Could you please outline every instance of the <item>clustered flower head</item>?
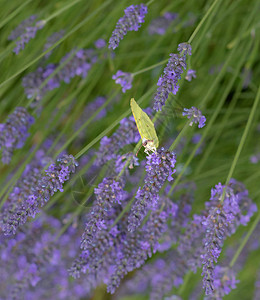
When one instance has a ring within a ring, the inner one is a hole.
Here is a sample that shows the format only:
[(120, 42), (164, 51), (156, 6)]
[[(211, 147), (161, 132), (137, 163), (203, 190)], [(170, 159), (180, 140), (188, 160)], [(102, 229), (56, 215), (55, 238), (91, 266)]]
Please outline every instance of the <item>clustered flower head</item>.
[(116, 28), (115, 28), (109, 41), (109, 48), (114, 50), (118, 47), (119, 43), (127, 33), (129, 31), (138, 31), (138, 30), (144, 22), (145, 15), (147, 14), (147, 7), (144, 3), (139, 5), (132, 5), (126, 8), (124, 12), (125, 12), (125, 15), (117, 21)]
[(154, 97), (154, 104), (153, 109), (156, 111), (160, 111), (165, 104), (168, 97), (170, 93), (176, 94), (179, 88), (178, 82), (181, 78), (181, 75), (186, 68), (186, 63), (187, 55), (191, 55), (191, 46), (187, 43), (183, 43), (178, 45), (179, 54), (170, 54), (170, 58), (168, 62), (166, 67), (163, 72), (164, 73), (159, 79), (157, 84), (158, 88)]
[(16, 42), (16, 46), (13, 50), (13, 52), (17, 55), (20, 51), (24, 49), (25, 45), (32, 39), (34, 38), (38, 30), (42, 29), (45, 25), (45, 21), (41, 20), (36, 22), (36, 15), (35, 17), (34, 15), (29, 18), (23, 21), (17, 28), (12, 31), (8, 38), (8, 40), (15, 40), (19, 38)]
[(106, 229), (109, 224), (108, 221), (109, 215), (113, 209), (114, 204), (121, 204), (122, 201), (124, 201), (127, 195), (123, 188), (123, 182), (118, 182), (111, 178), (104, 178), (103, 180), (95, 190), (96, 199), (92, 207), (87, 221), (85, 226), (85, 230), (82, 237), (81, 246), (82, 249), (86, 250), (91, 247), (96, 243), (96, 237), (100, 230)]
[[(40, 67), (34, 72), (30, 73), (23, 78), (23, 85), (26, 94), (29, 99), (33, 97), (37, 101), (41, 100), (47, 92), (59, 87), (63, 81), (66, 83), (68, 83), (76, 76), (86, 77), (89, 71), (97, 60), (96, 52), (92, 49), (81, 49), (74, 54), (73, 55), (73, 51), (67, 54), (63, 57), (58, 65), (53, 64), (49, 64), (45, 67)], [(46, 80), (57, 68), (63, 64), (64, 62), (65, 64), (54, 76), (48, 80), (44, 86), (42, 86)], [(66, 63), (65, 62), (71, 56), (73, 57)]]
[(239, 282), (240, 281), (236, 279), (234, 270), (228, 267), (220, 266), (217, 265), (214, 270), (214, 280), (213, 284), (215, 288), (212, 294), (206, 296), (205, 298), (206, 300), (215, 299), (223, 299), (224, 296), (230, 294), (231, 290), (236, 288), (236, 286)]
[[(238, 226), (247, 224), (257, 209), (256, 205), (252, 201), (248, 196), (248, 192), (243, 184), (231, 178), (229, 185), (225, 186), (220, 183), (211, 190), (211, 200), (205, 203), (206, 209), (199, 215), (195, 214), (192, 219), (186, 227), (185, 233), (180, 236), (178, 248), (178, 252), (184, 256), (186, 267), (194, 272), (203, 265), (203, 286), (207, 295), (216, 295), (223, 294), (224, 289), (226, 294), (229, 288), (225, 288), (219, 283), (220, 275), (219, 269), (216, 269), (215, 265), (218, 261), (225, 239), (236, 232)], [(226, 285), (233, 289), (236, 282), (233, 271), (229, 269), (227, 272), (230, 277), (230, 282), (226, 280)], [(223, 280), (228, 278), (223, 275)]]
[(63, 221), (44, 214), (32, 222), (26, 224), (23, 229), (19, 229), (15, 236), (8, 237), (0, 235), (0, 266), (1, 270), (0, 277), (0, 299), (55, 299), (59, 300), (66, 299), (74, 299), (87, 298), (90, 294), (90, 290), (84, 283), (84, 279), (72, 280), (68, 274), (67, 269), (76, 254), (79, 244), (81, 231), (76, 224), (76, 219), (61, 236), (57, 237), (57, 233), (63, 228), (64, 222), (66, 225), (66, 216)]
[(234, 233), (239, 225), (246, 225), (254, 213), (257, 209), (256, 205), (248, 197), (248, 193), (244, 186), (232, 179), (229, 185), (225, 187), (220, 183), (211, 190), (211, 196), (210, 201), (206, 203), (208, 214), (205, 218), (202, 223), (205, 231), (205, 235), (203, 240), (204, 248), (201, 256), (203, 267), (202, 276), (203, 274), (203, 285), (206, 295), (210, 294), (215, 290), (214, 281), (215, 277), (214, 269), (215, 269), (214, 265), (218, 260), (226, 237)]
[(112, 79), (114, 79), (116, 83), (121, 85), (122, 89), (122, 92), (125, 93), (126, 91), (127, 90), (132, 88), (132, 85), (133, 77), (132, 73), (130, 73), (122, 72), (120, 69), (116, 74), (112, 76)]
[(47, 157), (41, 151), (37, 153), (36, 160), (27, 166), (20, 180), (9, 196), (0, 214), (0, 226), (5, 235), (15, 234), (18, 227), (26, 223), (28, 218), (35, 218), (36, 214), (40, 212), (40, 207), (45, 205), (53, 194), (58, 191), (63, 191), (63, 183), (69, 179), (71, 173), (74, 173), (77, 163), (72, 155), (63, 155), (62, 157), (58, 158), (56, 164), (52, 162), (42, 175), (42, 170), (46, 164), (51, 160)]
[(130, 214), (128, 218), (128, 231), (135, 231), (140, 225), (142, 221), (147, 214), (149, 210), (153, 210), (158, 209), (158, 206), (160, 203), (159, 191), (167, 180), (169, 182), (173, 180), (172, 176), (175, 172), (176, 155), (162, 148), (157, 151), (151, 154), (147, 157), (146, 168), (146, 175), (144, 180), (145, 184), (143, 188), (139, 187), (136, 196), (136, 200), (131, 209)]
[(173, 21), (177, 19), (178, 18), (178, 14), (177, 13), (165, 12), (163, 15), (153, 20), (152, 21), (149, 26), (148, 29), (149, 34), (153, 35), (156, 34), (160, 35), (164, 35), (167, 29), (169, 28)]
[(194, 124), (192, 123), (198, 124), (198, 128), (201, 128), (205, 126), (206, 118), (206, 117), (202, 115), (201, 111), (198, 108), (194, 107), (189, 108), (191, 109), (185, 108), (184, 107), (184, 112), (182, 114), (183, 116), (187, 116), (188, 119), (191, 119), (190, 124), (191, 127)]
[(186, 80), (190, 82), (192, 79), (192, 78), (196, 78), (196, 71), (191, 69), (190, 68), (187, 72), (186, 76), (185, 77)]
[(28, 131), (31, 126), (34, 122), (34, 118), (27, 112), (26, 108), (22, 107), (16, 107), (14, 112), (8, 116), (6, 122), (0, 125), (0, 149), (2, 149), (2, 162), (5, 164), (9, 164), (14, 150), (21, 148), (24, 144), (26, 140), (29, 135)]
[(98, 49), (101, 49), (105, 47), (106, 45), (106, 41), (105, 40), (100, 38), (101, 39), (96, 40), (94, 44), (96, 45), (94, 46)]

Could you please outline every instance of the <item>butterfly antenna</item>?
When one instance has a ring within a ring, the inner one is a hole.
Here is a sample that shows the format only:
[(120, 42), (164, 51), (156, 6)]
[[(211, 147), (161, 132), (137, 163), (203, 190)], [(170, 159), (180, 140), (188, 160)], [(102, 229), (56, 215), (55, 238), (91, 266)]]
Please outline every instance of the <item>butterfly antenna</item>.
[(139, 148), (136, 154), (136, 158), (140, 150), (143, 145), (143, 143)]

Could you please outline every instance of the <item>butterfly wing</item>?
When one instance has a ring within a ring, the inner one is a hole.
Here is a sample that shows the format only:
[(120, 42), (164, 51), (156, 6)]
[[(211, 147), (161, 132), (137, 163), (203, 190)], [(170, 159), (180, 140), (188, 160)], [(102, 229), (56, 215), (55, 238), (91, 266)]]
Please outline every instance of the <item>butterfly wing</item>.
[(140, 134), (143, 140), (144, 138), (147, 140), (153, 141), (155, 147), (157, 148), (159, 144), (158, 138), (153, 123), (149, 117), (139, 106), (134, 99), (133, 97), (130, 102), (131, 108)]

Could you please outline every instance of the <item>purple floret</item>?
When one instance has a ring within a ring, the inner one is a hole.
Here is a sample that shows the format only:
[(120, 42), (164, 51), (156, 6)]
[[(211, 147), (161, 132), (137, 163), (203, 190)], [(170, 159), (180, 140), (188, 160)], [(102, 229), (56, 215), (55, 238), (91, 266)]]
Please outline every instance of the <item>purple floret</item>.
[(122, 92), (125, 93), (127, 89), (128, 90), (132, 88), (132, 85), (133, 77), (131, 73), (122, 72), (120, 69), (116, 74), (112, 76), (112, 79), (114, 79), (116, 83), (121, 85), (122, 89)]
[(28, 131), (31, 126), (34, 122), (34, 118), (27, 112), (26, 108), (22, 107), (16, 107), (14, 112), (8, 116), (7, 121), (0, 125), (0, 147), (2, 150), (2, 162), (5, 164), (9, 164), (14, 150), (21, 148), (24, 144), (26, 140), (29, 135)]
[(182, 114), (183, 116), (187, 116), (188, 119), (191, 119), (190, 124), (191, 127), (194, 124), (192, 123), (198, 124), (198, 128), (201, 128), (205, 126), (206, 118), (206, 117), (202, 115), (201, 111), (198, 108), (194, 107), (189, 108), (191, 109), (185, 108), (184, 107), (184, 112)]
[(191, 47), (188, 43), (179, 44), (178, 51), (180, 51), (180, 54), (170, 54), (170, 57), (166, 67), (163, 72), (164, 73), (159, 79), (157, 84), (158, 88), (154, 97), (154, 103), (153, 110), (160, 111), (165, 104), (168, 97), (170, 93), (176, 94), (179, 88), (179, 80), (181, 79), (181, 75), (186, 68), (186, 64), (187, 54), (191, 55)]
[(111, 37), (109, 41), (109, 48), (114, 50), (118, 47), (119, 43), (127, 33), (129, 31), (138, 31), (138, 30), (144, 22), (145, 15), (147, 14), (147, 7), (144, 3), (139, 5), (132, 5), (126, 8), (125, 11), (125, 15), (121, 18), (119, 20), (114, 31), (113, 32)]

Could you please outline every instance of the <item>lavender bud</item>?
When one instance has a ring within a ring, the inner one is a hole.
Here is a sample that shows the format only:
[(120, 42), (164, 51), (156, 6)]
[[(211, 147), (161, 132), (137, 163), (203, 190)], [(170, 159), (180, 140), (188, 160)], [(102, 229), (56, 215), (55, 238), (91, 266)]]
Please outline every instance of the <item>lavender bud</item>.
[(208, 295), (203, 299), (210, 300), (217, 299), (221, 299), (226, 295), (228, 295), (231, 291), (231, 290), (236, 288), (236, 284), (239, 283), (239, 280), (236, 280), (234, 271), (228, 267), (226, 267), (216, 266), (214, 270), (214, 276), (213, 274), (214, 281), (213, 285), (215, 289), (214, 290), (213, 294), (209, 295)]
[(94, 43), (96, 48), (99, 49), (101, 49), (105, 47), (106, 45), (106, 41), (103, 39), (97, 39), (99, 40), (95, 41), (95, 43)]
[(201, 128), (205, 126), (206, 118), (206, 117), (202, 115), (201, 111), (195, 107), (191, 107), (190, 109), (184, 108), (184, 112), (182, 114), (183, 116), (187, 116), (188, 119), (191, 119), (190, 126), (194, 125), (193, 124), (193, 123), (198, 124), (198, 128)]
[(170, 93), (176, 94), (179, 88), (178, 82), (181, 77), (181, 75), (186, 68), (186, 54), (191, 55), (191, 45), (184, 43), (178, 45), (178, 50), (182, 54), (170, 54), (170, 57), (166, 67), (163, 72), (164, 73), (159, 79), (157, 84), (158, 88), (154, 97), (155, 102), (154, 103), (153, 110), (160, 111), (165, 104), (168, 97)]
[[(13, 50), (14, 53), (16, 53), (16, 55), (22, 50), (23, 50), (25, 46), (30, 40), (34, 38), (38, 30), (42, 29), (44, 26), (46, 22), (43, 20), (39, 20), (41, 21), (37, 21), (33, 26), (33, 23), (32, 22), (28, 22), (28, 24), (24, 23), (23, 25), (23, 26), (18, 29), (17, 32), (20, 32), (20, 39), (16, 41), (16, 46)], [(15, 31), (11, 33), (11, 39), (15, 36), (17, 35)], [(24, 26), (24, 24), (25, 24), (27, 25)], [(31, 18), (30, 21), (32, 20)], [(23, 32), (22, 30), (23, 28)]]
[(190, 82), (192, 79), (192, 78), (196, 78), (196, 71), (191, 69), (190, 68), (187, 72), (186, 76), (185, 77), (186, 80)]
[(104, 178), (103, 180), (95, 190), (96, 200), (93, 205), (89, 214), (88, 220), (85, 226), (85, 230), (82, 237), (81, 246), (82, 249), (87, 250), (88, 248), (93, 246), (96, 241), (96, 237), (98, 232), (102, 230), (107, 228), (107, 219), (112, 209), (114, 204), (120, 204), (126, 197), (126, 193), (123, 189), (123, 185), (122, 182), (118, 182), (113, 179), (108, 178)]
[(9, 164), (14, 150), (21, 148), (24, 144), (26, 140), (29, 135), (28, 131), (30, 127), (34, 122), (34, 118), (27, 112), (26, 108), (22, 107), (16, 107), (14, 112), (8, 116), (6, 123), (0, 124), (0, 148), (2, 148), (2, 162), (5, 164)]
[(142, 221), (150, 209), (154, 210), (158, 207), (159, 203), (159, 192), (166, 180), (171, 181), (173, 180), (172, 176), (175, 172), (176, 157), (174, 153), (168, 151), (161, 147), (157, 152), (153, 153), (147, 157), (146, 170), (145, 184), (143, 188), (139, 188), (136, 195), (136, 201), (132, 207), (128, 220), (129, 223), (128, 228), (129, 231), (135, 231), (136, 228), (139, 227)]
[(132, 5), (126, 8), (124, 12), (125, 12), (125, 15), (121, 18), (118, 21), (115, 29), (112, 33), (112, 35), (109, 41), (109, 48), (114, 50), (114, 49), (118, 47), (119, 43), (127, 33), (129, 31), (137, 31), (141, 27), (141, 23), (144, 23), (144, 19), (146, 14), (147, 14), (147, 7), (144, 3), (139, 5)]
[(116, 84), (120, 84), (122, 88), (122, 92), (125, 93), (126, 91), (127, 90), (132, 88), (132, 85), (133, 77), (131, 73), (126, 73), (119, 70), (116, 74), (112, 76), (112, 79), (114, 79), (116, 83)]

